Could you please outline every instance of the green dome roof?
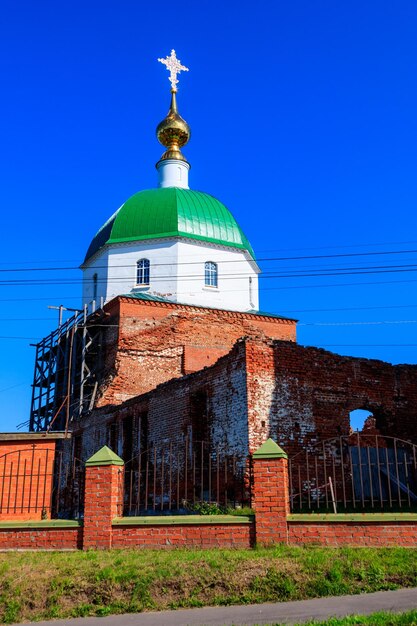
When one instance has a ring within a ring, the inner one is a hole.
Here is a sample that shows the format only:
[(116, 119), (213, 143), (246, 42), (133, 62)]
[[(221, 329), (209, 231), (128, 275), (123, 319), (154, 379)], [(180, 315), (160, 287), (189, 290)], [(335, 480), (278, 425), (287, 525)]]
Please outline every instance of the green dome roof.
[(250, 244), (230, 212), (220, 201), (208, 194), (187, 189), (171, 187), (146, 190), (137, 193), (130, 197), (102, 227), (94, 237), (87, 252), (84, 263), (90, 258), (104, 245), (133, 241), (142, 241), (155, 238), (184, 237), (247, 250), (254, 260), (254, 254)]

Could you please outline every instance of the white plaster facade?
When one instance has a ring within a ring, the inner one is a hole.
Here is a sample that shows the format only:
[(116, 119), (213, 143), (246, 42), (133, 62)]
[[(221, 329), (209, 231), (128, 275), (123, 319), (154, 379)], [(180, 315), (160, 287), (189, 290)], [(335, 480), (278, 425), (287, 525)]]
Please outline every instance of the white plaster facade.
[[(259, 306), (258, 289), (258, 277), (259, 269), (248, 253), (240, 249), (182, 238), (172, 238), (122, 244), (106, 245), (83, 266), (83, 304), (88, 304), (93, 300), (106, 302), (119, 295), (140, 292), (165, 297), (175, 302), (239, 311), (258, 310)], [(136, 285), (136, 262), (145, 258), (150, 261), (150, 281), (148, 286)], [(205, 264), (209, 261), (215, 263), (218, 269), (218, 287), (205, 286)]]
[(188, 174), (190, 167), (189, 163), (181, 160), (174, 159), (160, 160), (156, 165), (158, 172), (158, 187), (164, 188), (167, 187), (175, 187), (189, 189), (188, 180)]

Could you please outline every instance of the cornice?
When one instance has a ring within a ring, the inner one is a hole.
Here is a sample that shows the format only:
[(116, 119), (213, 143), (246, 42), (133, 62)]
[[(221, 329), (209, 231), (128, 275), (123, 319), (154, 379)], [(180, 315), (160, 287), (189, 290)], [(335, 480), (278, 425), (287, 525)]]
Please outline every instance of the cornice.
[(163, 302), (148, 300), (142, 300), (134, 297), (125, 296), (117, 296), (113, 299), (122, 302), (128, 302), (151, 307), (192, 311), (198, 312), (211, 311), (226, 317), (242, 319), (254, 319), (292, 325), (296, 324), (297, 320), (283, 317), (278, 317), (271, 315), (239, 311), (234, 311), (223, 309), (171, 302)]

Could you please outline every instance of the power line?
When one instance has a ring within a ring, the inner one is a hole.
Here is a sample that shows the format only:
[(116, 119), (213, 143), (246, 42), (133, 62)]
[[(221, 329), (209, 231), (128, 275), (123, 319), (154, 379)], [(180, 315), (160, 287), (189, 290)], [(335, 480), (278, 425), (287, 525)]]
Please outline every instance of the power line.
[[(342, 283), (318, 284), (281, 286), (277, 287), (263, 287), (261, 291), (279, 291), (297, 289), (319, 289), (339, 287), (356, 286), (362, 287), (367, 286), (400, 285), (417, 282), (417, 279), (406, 279), (408, 280), (384, 281), (374, 281)], [(34, 298), (30, 297), (30, 301), (49, 301), (53, 299), (60, 301), (69, 300), (81, 300), (81, 296), (67, 295), (58, 295), (53, 294), (49, 296), (41, 298)], [(8, 298), (0, 299), (0, 302), (28, 302), (28, 297), (24, 298)], [(228, 292), (232, 293), (247, 291), (246, 287), (245, 289), (229, 289)], [(110, 297), (112, 298), (123, 296), (128, 297), (134, 294), (128, 294), (115, 294)], [(189, 294), (189, 292), (182, 291), (184, 292), (177, 292), (177, 295), (184, 296)], [(187, 304), (181, 302), (177, 304)], [(80, 305), (80, 310), (83, 308)]]
[[(322, 347), (417, 347), (417, 344), (325, 344), (315, 345), (303, 344), (304, 347), (318, 348), (319, 349)], [(302, 344), (297, 344), (300, 345)]]
[(1, 393), (11, 390), (18, 387), (25, 386), (29, 386), (29, 383), (23, 382), (25, 383), (21, 383), (17, 384), (1, 389), (0, 392)]
[[(353, 253), (318, 255), (306, 255), (279, 257), (270, 257), (258, 258), (256, 262), (275, 261), (310, 260), (333, 258), (347, 258), (369, 256), (383, 256), (399, 254), (413, 254), (417, 253), (417, 249), (410, 249), (408, 250), (372, 251)], [(0, 272), (4, 273), (11, 272), (33, 272), (79, 270), (79, 266), (64, 266), (60, 267), (46, 267), (12, 268), (1, 268)], [(173, 261), (169, 263), (152, 263), (153, 267), (159, 267), (176, 265), (180, 266), (185, 265), (200, 265), (205, 262), (201, 260), (195, 261), (185, 261), (183, 262)], [(248, 259), (234, 259), (232, 260), (218, 260), (219, 264), (248, 262)], [(107, 269), (109, 265), (96, 265), (93, 269)], [(135, 267), (133, 263), (126, 265), (119, 265), (115, 268)]]
[[(280, 290), (303, 289), (321, 289), (329, 287), (335, 287), (358, 286), (366, 286), (375, 285), (373, 286), (392, 284), (397, 285), (395, 284), (413, 283), (417, 282), (417, 279), (407, 279), (409, 280), (389, 281), (368, 282), (342, 283), (333, 284), (315, 285), (303, 285), (279, 287), (267, 287), (262, 289), (262, 291)], [(241, 290), (235, 290), (238, 291), (243, 291)]]
[[(269, 287), (263, 287), (261, 291), (270, 291), (300, 289), (319, 289), (339, 287), (356, 286), (362, 287), (367, 286), (400, 285), (417, 282), (417, 279), (406, 279), (408, 280), (374, 281), (352, 282), (320, 284), (313, 284), (293, 285)], [(38, 298), (30, 297), (30, 300), (39, 302), (44, 301), (49, 301), (52, 299), (63, 301), (68, 300), (81, 300), (80, 296), (66, 294), (62, 295), (51, 294), (50, 296)], [(27, 302), (28, 297), (22, 298), (1, 298), (0, 302)], [(331, 309), (298, 309), (294, 312), (307, 312), (333, 310)], [(239, 292), (246, 291), (246, 288), (242, 289), (229, 289), (228, 292)], [(184, 296), (190, 293), (187, 291), (181, 291), (176, 294)], [(130, 294), (113, 294), (112, 298), (121, 295), (127, 296)], [(406, 306), (417, 306), (417, 305), (403, 305)], [(344, 309), (335, 309), (334, 310), (346, 310)], [(65, 284), (69, 287), (69, 282)], [(62, 284), (62, 281), (56, 284)], [(378, 307), (369, 307), (372, 308), (380, 308)], [(364, 309), (369, 308), (364, 306)], [(287, 310), (285, 312), (291, 312)]]
[[(408, 245), (406, 246), (417, 244), (417, 241), (404, 241), (400, 242), (396, 241), (387, 241), (383, 242), (370, 242), (359, 244), (358, 243), (350, 244), (326, 246), (314, 246), (290, 248), (270, 248), (266, 250), (259, 249), (259, 253), (270, 253), (313, 250), (336, 250), (350, 248), (378, 247), (383, 246), (399, 246)], [(80, 259), (53, 259), (41, 260), (37, 260), (19, 261), (15, 261), (16, 264), (39, 263), (73, 262), (78, 263)], [(3, 261), (0, 265), (5, 265)]]
[(298, 323), (298, 326), (310, 327), (311, 326), (339, 326), (372, 325), (399, 324), (412, 324), (417, 323), (417, 320), (384, 320), (380, 321), (366, 321), (344, 322), (314, 322)]
[(7, 340), (28, 340), (39, 341), (43, 338), (35, 337), (15, 336), (0, 336), (0, 339)]
[[(413, 305), (403, 305), (383, 306), (361, 307), (346, 307), (338, 308), (320, 309), (288, 310), (280, 310), (280, 313), (320, 312), (339, 312), (372, 310), (376, 310), (412, 308), (417, 308), (417, 304)], [(400, 323), (412, 323), (417, 322), (417, 320), (400, 320), (396, 321), (388, 320), (387, 321), (359, 322), (336, 322), (332, 323), (326, 322), (299, 322), (298, 326), (317, 325), (328, 325), (337, 324), (341, 325), (346, 324), (381, 324), (385, 323), (389, 324)], [(6, 322), (46, 321), (53, 322), (55, 318), (50, 317), (46, 318), (0, 318), (0, 322)], [(124, 319), (132, 317), (130, 316), (124, 316)]]
[(46, 318), (0, 318), (0, 322), (9, 321), (15, 322), (26, 321), (53, 321), (53, 317), (50, 317)]
[[(417, 324), (417, 320), (375, 320), (371, 321), (356, 321), (320, 322), (322, 321), (314, 322), (298, 322), (298, 327), (315, 327), (319, 326), (323, 327), (327, 327), (331, 326), (336, 327), (369, 325), (390, 325), (413, 324)], [(87, 326), (94, 328), (100, 326), (107, 328), (120, 327), (122, 324), (97, 324), (93, 322)], [(35, 337), (9, 336), (0, 336), (0, 339), (12, 339), (35, 340), (40, 339)], [(135, 319), (135, 316), (126, 316), (122, 319)], [(23, 321), (31, 321), (29, 317), (27, 320), (20, 320)], [(52, 321), (49, 317), (47, 321)]]
[[(324, 270), (313, 270), (309, 273), (302, 273), (297, 270), (287, 274), (267, 273), (260, 278), (263, 279), (275, 279), (294, 278), (317, 277), (344, 276), (378, 274), (417, 272), (417, 264), (407, 264), (407, 265), (368, 267), (356, 268), (335, 268), (335, 271), (331, 272)], [(49, 285), (80, 285), (84, 283), (83, 279), (74, 278), (70, 279), (63, 278), (59, 279), (18, 279), (0, 280), (0, 285), (9, 286), (23, 286), (32, 285), (36, 286)], [(180, 275), (175, 275), (152, 276), (152, 282), (157, 282), (162, 280), (179, 279), (189, 281), (200, 279), (200, 275)], [(132, 284), (132, 277), (126, 277), (104, 278), (97, 278), (97, 284), (126, 283)], [(241, 279), (249, 278), (249, 275), (235, 274), (223, 274), (218, 281)]]
[(417, 304), (409, 304), (407, 305), (384, 305), (380, 306), (358, 307), (343, 307), (337, 308), (315, 309), (300, 309), (288, 310), (286, 309), (280, 312), (291, 313), (317, 312), (326, 312), (349, 311), (369, 310), (380, 309), (386, 309), (409, 308), (417, 308)]

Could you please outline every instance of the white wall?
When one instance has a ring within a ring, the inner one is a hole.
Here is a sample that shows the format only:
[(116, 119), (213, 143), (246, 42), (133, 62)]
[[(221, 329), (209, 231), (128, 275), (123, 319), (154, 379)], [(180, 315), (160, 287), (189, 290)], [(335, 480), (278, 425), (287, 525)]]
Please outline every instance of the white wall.
[(83, 305), (91, 302), (94, 298), (94, 286), (93, 277), (96, 272), (98, 278), (97, 283), (97, 295), (96, 302), (100, 303), (101, 297), (105, 302), (107, 292), (108, 260), (108, 249), (104, 249), (92, 262), (88, 264), (83, 271)]
[[(258, 294), (258, 277), (256, 272), (241, 250), (227, 247), (210, 245), (186, 240), (181, 240), (179, 244), (178, 261), (178, 282), (177, 301), (186, 303), (242, 311), (259, 308)], [(218, 287), (205, 287), (204, 282), (204, 265), (207, 260), (216, 263), (218, 267)], [(250, 299), (249, 278), (252, 278), (252, 303)]]
[[(255, 264), (248, 261), (242, 250), (179, 238), (175, 239), (108, 246), (91, 260), (83, 269), (84, 274), (83, 289), (83, 304), (90, 302), (93, 298), (93, 276), (97, 272), (98, 278), (97, 300), (103, 299), (107, 301), (118, 295), (134, 292), (142, 292), (166, 297), (171, 300), (191, 304), (241, 311), (259, 309), (258, 292), (258, 278)], [(150, 287), (136, 287), (136, 262), (142, 258), (150, 259)], [(218, 287), (205, 287), (204, 265), (207, 260), (218, 264)], [(252, 287), (248, 284), (252, 278)]]

